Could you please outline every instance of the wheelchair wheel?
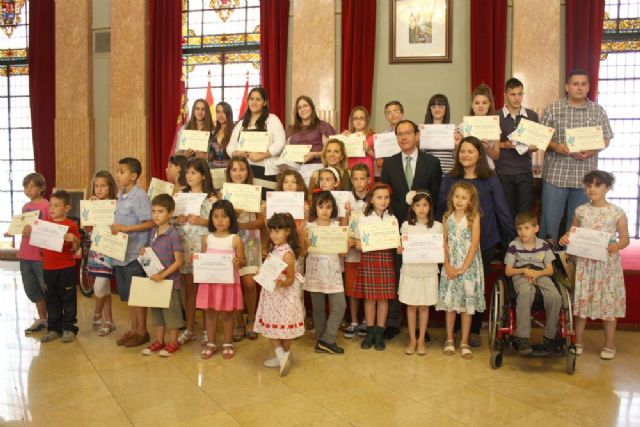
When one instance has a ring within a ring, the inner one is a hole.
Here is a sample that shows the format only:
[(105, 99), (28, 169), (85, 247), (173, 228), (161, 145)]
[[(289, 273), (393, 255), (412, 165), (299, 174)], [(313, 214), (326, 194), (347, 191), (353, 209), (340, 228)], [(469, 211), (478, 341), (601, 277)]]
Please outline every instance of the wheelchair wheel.
[(490, 358), (490, 365), (493, 369), (497, 369), (501, 368), (503, 360), (503, 356), (502, 352), (498, 351), (492, 351)]
[(82, 236), (83, 241), (82, 246), (82, 255), (80, 259), (79, 272), (78, 270), (79, 287), (82, 294), (87, 297), (91, 297), (93, 294), (93, 290), (94, 278), (88, 274), (88, 262), (89, 248), (91, 243), (90, 238), (85, 232)]
[(504, 309), (504, 299), (506, 286), (503, 278), (499, 278), (494, 285), (491, 297), (489, 312), (489, 343), (491, 352), (497, 350), (496, 344), (498, 331), (501, 325), (501, 320)]
[(571, 296), (568, 290), (565, 286), (558, 285), (558, 289), (560, 293), (562, 300), (563, 304), (563, 308), (565, 315), (566, 323), (565, 328), (567, 332), (566, 343), (567, 349), (571, 343), (571, 338), (574, 333), (574, 329)]
[(576, 350), (575, 345), (570, 345), (566, 354), (566, 372), (571, 375), (575, 373), (576, 361), (577, 356), (576, 355)]

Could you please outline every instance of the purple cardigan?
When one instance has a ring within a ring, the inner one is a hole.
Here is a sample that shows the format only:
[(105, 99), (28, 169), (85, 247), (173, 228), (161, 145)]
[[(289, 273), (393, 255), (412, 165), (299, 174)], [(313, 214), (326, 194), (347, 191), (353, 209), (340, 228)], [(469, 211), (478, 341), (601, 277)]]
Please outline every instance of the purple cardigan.
[(486, 179), (473, 179), (455, 178), (445, 174), (441, 184), (438, 200), (437, 219), (441, 221), (444, 214), (447, 208), (447, 201), (450, 190), (454, 183), (462, 179), (466, 180), (477, 188), (480, 205), (481, 217), (480, 221), (481, 231), (480, 245), (481, 249), (488, 249), (494, 246), (501, 241), (500, 232), (506, 233), (508, 237), (508, 241), (511, 241), (516, 235), (513, 219), (508, 208), (502, 186), (497, 176), (493, 175)]

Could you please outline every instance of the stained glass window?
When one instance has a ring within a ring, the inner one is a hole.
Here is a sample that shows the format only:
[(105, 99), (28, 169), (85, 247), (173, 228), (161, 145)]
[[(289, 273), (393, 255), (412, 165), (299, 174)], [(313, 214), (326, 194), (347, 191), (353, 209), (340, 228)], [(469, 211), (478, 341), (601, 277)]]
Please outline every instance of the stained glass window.
[(259, 0), (183, 0), (183, 71), (188, 101), (188, 111), (191, 112), (191, 106), (196, 99), (206, 97), (207, 85), (210, 80), (214, 102), (225, 101), (231, 105), (237, 120), (247, 77), (250, 88), (260, 84), (260, 19)]
[(599, 88), (598, 101), (606, 110), (615, 136), (609, 147), (599, 155), (599, 168), (614, 173), (616, 177), (616, 183), (608, 198), (611, 202), (621, 207), (626, 211), (629, 223), (629, 231), (632, 238), (640, 239), (640, 194), (639, 190), (640, 156), (640, 0), (606, 0), (604, 28), (599, 76)]
[(2, 0), (2, 14), (0, 20), (0, 168), (2, 174), (0, 181), (0, 230), (6, 230), (13, 215), (19, 213), (28, 199), (23, 193), (22, 182), (23, 177), (34, 170), (34, 157), (31, 130), (31, 122), (29, 96), (28, 56), (28, 0)]

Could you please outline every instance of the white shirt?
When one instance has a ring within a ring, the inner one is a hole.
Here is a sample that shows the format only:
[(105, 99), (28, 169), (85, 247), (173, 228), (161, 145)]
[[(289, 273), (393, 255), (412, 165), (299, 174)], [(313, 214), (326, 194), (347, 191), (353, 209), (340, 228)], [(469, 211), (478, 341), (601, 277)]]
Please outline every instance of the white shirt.
[[(285, 131), (281, 122), (277, 116), (271, 113), (266, 120), (266, 131), (270, 132), (268, 150), (271, 155), (271, 158), (277, 158), (283, 150), (286, 142)], [(235, 126), (232, 133), (226, 150), (228, 155), (232, 158), (232, 153), (236, 151), (237, 145), (242, 127), (242, 119)], [(264, 167), (264, 160), (257, 162), (253, 162), (249, 160), (250, 164)], [(254, 130), (256, 126), (250, 126), (247, 130)]]
[(418, 155), (418, 149), (416, 148), (413, 153), (412, 153), (408, 155), (406, 153), (402, 152), (401, 151), (403, 166), (403, 173), (405, 169), (407, 162), (407, 158), (411, 158), (412, 173), (413, 173), (412, 177), (412, 181), (415, 176), (415, 173)]
[[(515, 121), (516, 117), (517, 116), (512, 115), (510, 111), (507, 107), (508, 106), (504, 105), (502, 111), (503, 117), (505, 117), (506, 118), (510, 114)], [(524, 106), (521, 106), (520, 110), (517, 115), (522, 116), (526, 118), (528, 117), (526, 110)]]

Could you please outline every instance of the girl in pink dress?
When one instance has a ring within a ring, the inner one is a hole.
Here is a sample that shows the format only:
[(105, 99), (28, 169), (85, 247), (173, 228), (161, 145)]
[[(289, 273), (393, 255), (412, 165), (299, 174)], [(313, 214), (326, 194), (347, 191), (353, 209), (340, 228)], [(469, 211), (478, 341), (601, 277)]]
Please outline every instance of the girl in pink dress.
[(275, 351), (275, 357), (265, 361), (263, 366), (271, 368), (279, 368), (281, 377), (288, 374), (291, 364), (291, 348), (292, 340), (304, 334), (304, 311), (300, 296), (301, 290), (300, 274), (295, 272), (296, 258), (299, 254), (300, 246), (294, 218), (288, 213), (276, 213), (266, 222), (270, 237), (269, 248), (270, 256), (276, 256), (286, 262), (287, 266), (276, 282), (276, 286), (273, 292), (263, 289), (260, 295), (256, 316), (256, 331), (269, 338)]
[[(206, 253), (219, 254), (233, 254), (234, 278), (234, 283), (199, 283), (196, 304), (197, 308), (206, 310), (206, 324), (208, 341), (201, 352), (202, 359), (209, 359), (217, 350), (215, 341), (217, 326), (218, 313), (222, 313), (224, 334), (224, 343), (222, 347), (222, 355), (225, 360), (234, 357), (234, 347), (232, 343), (233, 325), (233, 311), (243, 309), (243, 297), (240, 282), (239, 269), (246, 263), (242, 241), (238, 234), (239, 227), (233, 206), (228, 200), (221, 200), (214, 203), (209, 216), (208, 226), (210, 233), (203, 237), (203, 248), (206, 248)], [(198, 254), (193, 255), (197, 258)]]

